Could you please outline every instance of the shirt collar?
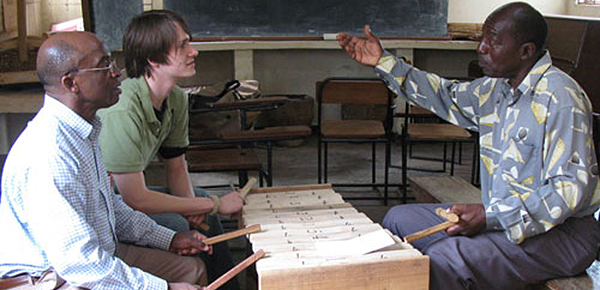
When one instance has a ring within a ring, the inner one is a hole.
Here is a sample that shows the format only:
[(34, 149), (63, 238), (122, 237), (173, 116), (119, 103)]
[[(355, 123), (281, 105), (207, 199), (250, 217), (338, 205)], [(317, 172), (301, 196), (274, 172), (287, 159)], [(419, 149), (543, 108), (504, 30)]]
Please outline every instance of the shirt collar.
[(91, 123), (88, 122), (74, 111), (59, 101), (47, 94), (44, 95), (44, 103), (41, 112), (43, 111), (48, 113), (53, 116), (61, 122), (64, 123), (70, 127), (79, 135), (85, 138), (91, 137), (92, 138), (97, 138), (101, 129), (101, 123), (97, 115), (95, 116)]
[[(148, 85), (145, 77), (141, 76), (135, 79), (136, 83), (137, 82), (140, 89), (140, 101), (142, 105), (143, 114), (148, 123), (160, 123), (157, 117), (153, 106), (150, 98), (150, 94)], [(163, 112), (166, 112), (169, 107), (169, 98), (168, 95), (166, 99), (163, 103)]]
[(531, 92), (535, 91), (535, 88), (546, 71), (551, 67), (552, 63), (550, 53), (546, 50), (543, 56), (539, 59), (519, 85), (517, 88), (518, 92), (515, 93), (522, 95), (526, 95), (531, 94)]

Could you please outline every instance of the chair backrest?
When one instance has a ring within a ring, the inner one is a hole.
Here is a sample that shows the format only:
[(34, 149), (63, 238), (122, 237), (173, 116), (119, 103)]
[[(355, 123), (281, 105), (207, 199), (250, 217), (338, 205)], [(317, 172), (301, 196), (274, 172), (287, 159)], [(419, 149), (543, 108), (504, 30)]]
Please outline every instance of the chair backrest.
[(348, 104), (381, 105), (388, 105), (390, 93), (383, 81), (376, 79), (339, 78), (329, 78), (317, 83), (316, 88), (317, 101), (323, 103)]
[(335, 104), (364, 105), (369, 106), (382, 105), (386, 107), (386, 113), (383, 121), (387, 136), (391, 136), (391, 130), (393, 126), (393, 111), (395, 106), (393, 100), (395, 95), (390, 91), (381, 79), (369, 78), (352, 78), (332, 77), (316, 83), (316, 87), (318, 110), (317, 116), (318, 122), (318, 131), (323, 121), (323, 104)]

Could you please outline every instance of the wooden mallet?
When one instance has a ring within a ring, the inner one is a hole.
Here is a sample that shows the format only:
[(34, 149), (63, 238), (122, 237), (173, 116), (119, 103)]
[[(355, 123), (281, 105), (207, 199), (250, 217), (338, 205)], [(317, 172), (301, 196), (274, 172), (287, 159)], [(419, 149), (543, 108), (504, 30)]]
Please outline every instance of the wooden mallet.
[(259, 224), (256, 224), (251, 226), (230, 232), (219, 235), (205, 239), (205, 240), (202, 241), (207, 245), (211, 245), (228, 240), (242, 236), (248, 234), (257, 233), (255, 232), (260, 232), (261, 229)]
[(245, 200), (246, 196), (254, 185), (257, 183), (257, 179), (253, 177), (248, 180), (248, 181), (239, 191), (240, 194), (243, 199)]
[(444, 217), (447, 220), (444, 222), (439, 224), (423, 230), (409, 235), (404, 238), (405, 242), (410, 243), (418, 239), (420, 239), (435, 233), (445, 230), (459, 222), (459, 217), (453, 213), (449, 213), (445, 210), (441, 208), (437, 208), (436, 213), (440, 216)]
[(247, 258), (243, 261), (218, 278), (207, 286), (200, 288), (203, 290), (216, 290), (238, 274), (245, 269), (254, 263), (258, 260), (265, 256), (265, 252), (261, 249), (252, 255)]

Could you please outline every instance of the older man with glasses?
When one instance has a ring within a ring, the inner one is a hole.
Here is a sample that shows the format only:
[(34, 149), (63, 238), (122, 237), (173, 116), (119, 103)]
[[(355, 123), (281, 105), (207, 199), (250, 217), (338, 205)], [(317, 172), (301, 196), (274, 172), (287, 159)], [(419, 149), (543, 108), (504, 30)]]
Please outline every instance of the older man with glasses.
[(2, 199), (0, 205), (0, 216), (4, 238), (0, 240), (0, 289), (198, 289), (197, 284), (206, 284), (206, 270), (201, 258), (180, 255), (213, 250), (202, 242), (204, 236), (194, 231), (178, 233), (158, 225), (143, 213), (132, 210), (112, 190), (98, 145), (101, 124), (96, 114), (97, 109), (109, 107), (117, 102), (119, 97), (120, 72), (103, 47), (102, 43), (93, 34), (81, 32), (52, 35), (39, 49), (37, 61), (38, 75), (45, 89), (44, 105), (15, 143), (9, 154), (2, 178)]

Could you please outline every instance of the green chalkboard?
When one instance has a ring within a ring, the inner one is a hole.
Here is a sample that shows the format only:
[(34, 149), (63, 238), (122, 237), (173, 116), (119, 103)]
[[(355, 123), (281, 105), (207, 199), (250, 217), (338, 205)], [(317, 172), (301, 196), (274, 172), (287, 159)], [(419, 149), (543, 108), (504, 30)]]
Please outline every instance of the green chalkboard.
[(113, 51), (122, 48), (122, 36), (129, 21), (135, 16), (143, 12), (143, 0), (83, 0), (89, 2), (89, 12), (91, 24), (91, 31), (95, 33), (99, 39), (103, 41), (109, 50)]
[(373, 31), (379, 36), (402, 37), (421, 37), (428, 38), (445, 37), (447, 33), (447, 22), (448, 0), (222, 0), (218, 1), (212, 0), (163, 0), (163, 7), (182, 14), (191, 28), (194, 37), (287, 37), (320, 36), (326, 33), (336, 33), (342, 31), (353, 33), (362, 33), (363, 24), (370, 24)]

